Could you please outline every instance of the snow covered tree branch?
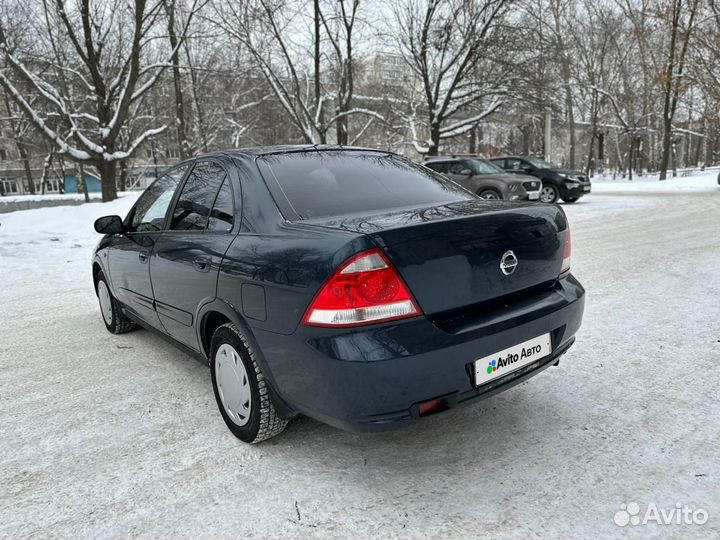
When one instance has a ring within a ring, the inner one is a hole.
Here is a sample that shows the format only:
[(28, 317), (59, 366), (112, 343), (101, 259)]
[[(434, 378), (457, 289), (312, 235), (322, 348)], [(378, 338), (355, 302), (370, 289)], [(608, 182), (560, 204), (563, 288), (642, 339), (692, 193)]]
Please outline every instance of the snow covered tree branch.
[(128, 159), (149, 139), (165, 131), (168, 125), (148, 125), (133, 140), (119, 136), (140, 110), (139, 102), (156, 84), (186, 38), (192, 20), (206, 0), (192, 0), (183, 23), (175, 35), (173, 47), (149, 37), (158, 26), (164, 0), (150, 3), (146, 0), (132, 0), (129, 4), (115, 0), (90, 1), (82, 0), (71, 6), (63, 0), (44, 0), (44, 30), (48, 37), (42, 50), (16, 50), (6, 32), (6, 21), (0, 19), (0, 85), (54, 152), (74, 161), (86, 163), (97, 168), (101, 176), (103, 201), (116, 198), (115, 175), (117, 162)]

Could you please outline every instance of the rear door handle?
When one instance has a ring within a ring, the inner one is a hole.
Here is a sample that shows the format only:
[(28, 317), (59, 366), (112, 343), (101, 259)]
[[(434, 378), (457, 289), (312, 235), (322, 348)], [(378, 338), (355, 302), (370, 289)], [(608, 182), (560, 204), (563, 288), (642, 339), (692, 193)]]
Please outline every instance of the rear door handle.
[(193, 265), (196, 270), (202, 272), (209, 272), (210, 268), (210, 259), (205, 257), (198, 257), (193, 260)]
[(146, 252), (139, 252), (138, 257), (141, 263), (146, 263), (148, 259), (148, 253)]

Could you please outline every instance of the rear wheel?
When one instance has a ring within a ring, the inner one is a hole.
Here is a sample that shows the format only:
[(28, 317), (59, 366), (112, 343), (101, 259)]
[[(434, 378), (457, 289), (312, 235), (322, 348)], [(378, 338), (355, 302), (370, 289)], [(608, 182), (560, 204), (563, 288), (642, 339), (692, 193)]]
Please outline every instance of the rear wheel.
[(540, 201), (544, 203), (556, 203), (559, 197), (559, 193), (557, 189), (554, 185), (550, 184), (543, 184), (540, 193)]
[(502, 198), (500, 194), (496, 191), (492, 189), (484, 189), (486, 190), (481, 190), (478, 194), (481, 199), (492, 200), (498, 200)]
[(571, 198), (563, 198), (563, 202), (571, 204), (574, 203), (579, 200), (579, 197), (573, 197)]
[(122, 310), (118, 302), (112, 295), (103, 273), (100, 272), (98, 278), (97, 293), (101, 311), (106, 328), (113, 334), (120, 334), (128, 332), (134, 329), (136, 325), (133, 321), (123, 314)]
[(211, 371), (213, 387), (217, 403), (226, 425), (235, 436), (246, 443), (258, 443), (277, 435), (284, 430), (288, 422), (278, 416), (262, 371), (256, 360), (253, 350), (245, 337), (235, 324), (228, 323), (221, 326), (215, 331), (211, 343)]

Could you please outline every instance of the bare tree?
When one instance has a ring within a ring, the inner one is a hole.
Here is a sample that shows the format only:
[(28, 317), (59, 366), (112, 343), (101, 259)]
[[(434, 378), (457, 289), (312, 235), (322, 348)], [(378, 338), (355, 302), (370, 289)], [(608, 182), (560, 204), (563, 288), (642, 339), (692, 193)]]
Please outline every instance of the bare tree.
[[(507, 5), (507, 0), (481, 0), (474, 2), (459, 0), (397, 0), (392, 6), (398, 31), (398, 44), (407, 63), (420, 81), (429, 130), (428, 138), (423, 141), (414, 136), (416, 146), (430, 155), (437, 155), (441, 139), (465, 133), (474, 127), (480, 121), (499, 108), (502, 103), (500, 89), (486, 88), (480, 75), (475, 69), (482, 57), (483, 46), (497, 28), (497, 24)], [(492, 101), (478, 113), (471, 116), (463, 116), (469, 107), (489, 97)]]
[(683, 77), (687, 53), (691, 37), (694, 29), (699, 0), (671, 0), (671, 4), (664, 17), (669, 25), (669, 43), (667, 53), (667, 60), (662, 79), (663, 99), (663, 106), (662, 125), (663, 129), (662, 148), (662, 153), (660, 165), (660, 180), (666, 179), (671, 154), (673, 122), (680, 96), (686, 86)]
[[(164, 54), (154, 34), (162, 9), (162, 3), (147, 4), (147, 0), (134, 0), (128, 5), (118, 0), (108, 0), (92, 3), (88, 0), (80, 0), (78, 10), (66, 4), (64, 0), (44, 0), (45, 22), (40, 24), (38, 35), (47, 36), (47, 41), (39, 41), (35, 50), (25, 51), (18, 49), (6, 33), (6, 21), (0, 20), (0, 54), (6, 67), (0, 71), (0, 84), (55, 152), (77, 162), (93, 164), (101, 174), (103, 201), (116, 198), (115, 174), (117, 162), (128, 158), (148, 139), (164, 131), (167, 126), (148, 127), (124, 147), (119, 146), (120, 134), (129, 118), (137, 114), (139, 101), (156, 83), (185, 36), (193, 14), (199, 6), (195, 2), (183, 27), (177, 32), (178, 42), (175, 48)], [(32, 105), (31, 96), (36, 96), (41, 105)], [(126, 27), (133, 29), (129, 41)]]
[(23, 116), (21, 112), (9, 99), (7, 92), (3, 92), (4, 103), (7, 114), (7, 119), (11, 130), (14, 143), (23, 166), (25, 178), (30, 194), (35, 194), (35, 185), (33, 179), (31, 170), (30, 157), (28, 150), (30, 143), (30, 135), (31, 125)]

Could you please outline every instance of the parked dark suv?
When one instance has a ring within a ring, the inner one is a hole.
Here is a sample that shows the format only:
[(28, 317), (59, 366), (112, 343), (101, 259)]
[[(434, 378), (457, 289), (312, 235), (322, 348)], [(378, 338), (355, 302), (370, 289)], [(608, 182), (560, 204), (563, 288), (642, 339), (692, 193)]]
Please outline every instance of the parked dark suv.
[(557, 205), (483, 200), (435, 172), (387, 151), (327, 146), (289, 146), (219, 152), (189, 160), (165, 172), (139, 198), (125, 219), (111, 215), (96, 220), (95, 229), (103, 235), (93, 257), (92, 272), (104, 323), (110, 332), (123, 334), (139, 324), (156, 331), (210, 365), (213, 389), (221, 416), (233, 434), (245, 442), (259, 442), (279, 433), (297, 412), (350, 431), (390, 430), (421, 418), (486, 398), (524, 381), (558, 362), (574, 341), (582, 319), (585, 291), (570, 272), (571, 235), (564, 211)]
[(581, 197), (591, 192), (591, 184), (587, 176), (580, 171), (563, 169), (539, 158), (515, 156), (505, 156), (488, 160), (509, 172), (534, 176), (542, 180), (542, 187), (540, 195), (540, 201), (546, 203), (554, 203), (561, 199), (567, 203), (574, 203)]
[(425, 166), (448, 177), (452, 180), (484, 199), (525, 200), (538, 200), (541, 184), (538, 180), (531, 176), (520, 177), (516, 175), (507, 173), (497, 166), (480, 158), (460, 157), (437, 157), (431, 158), (424, 162)]

